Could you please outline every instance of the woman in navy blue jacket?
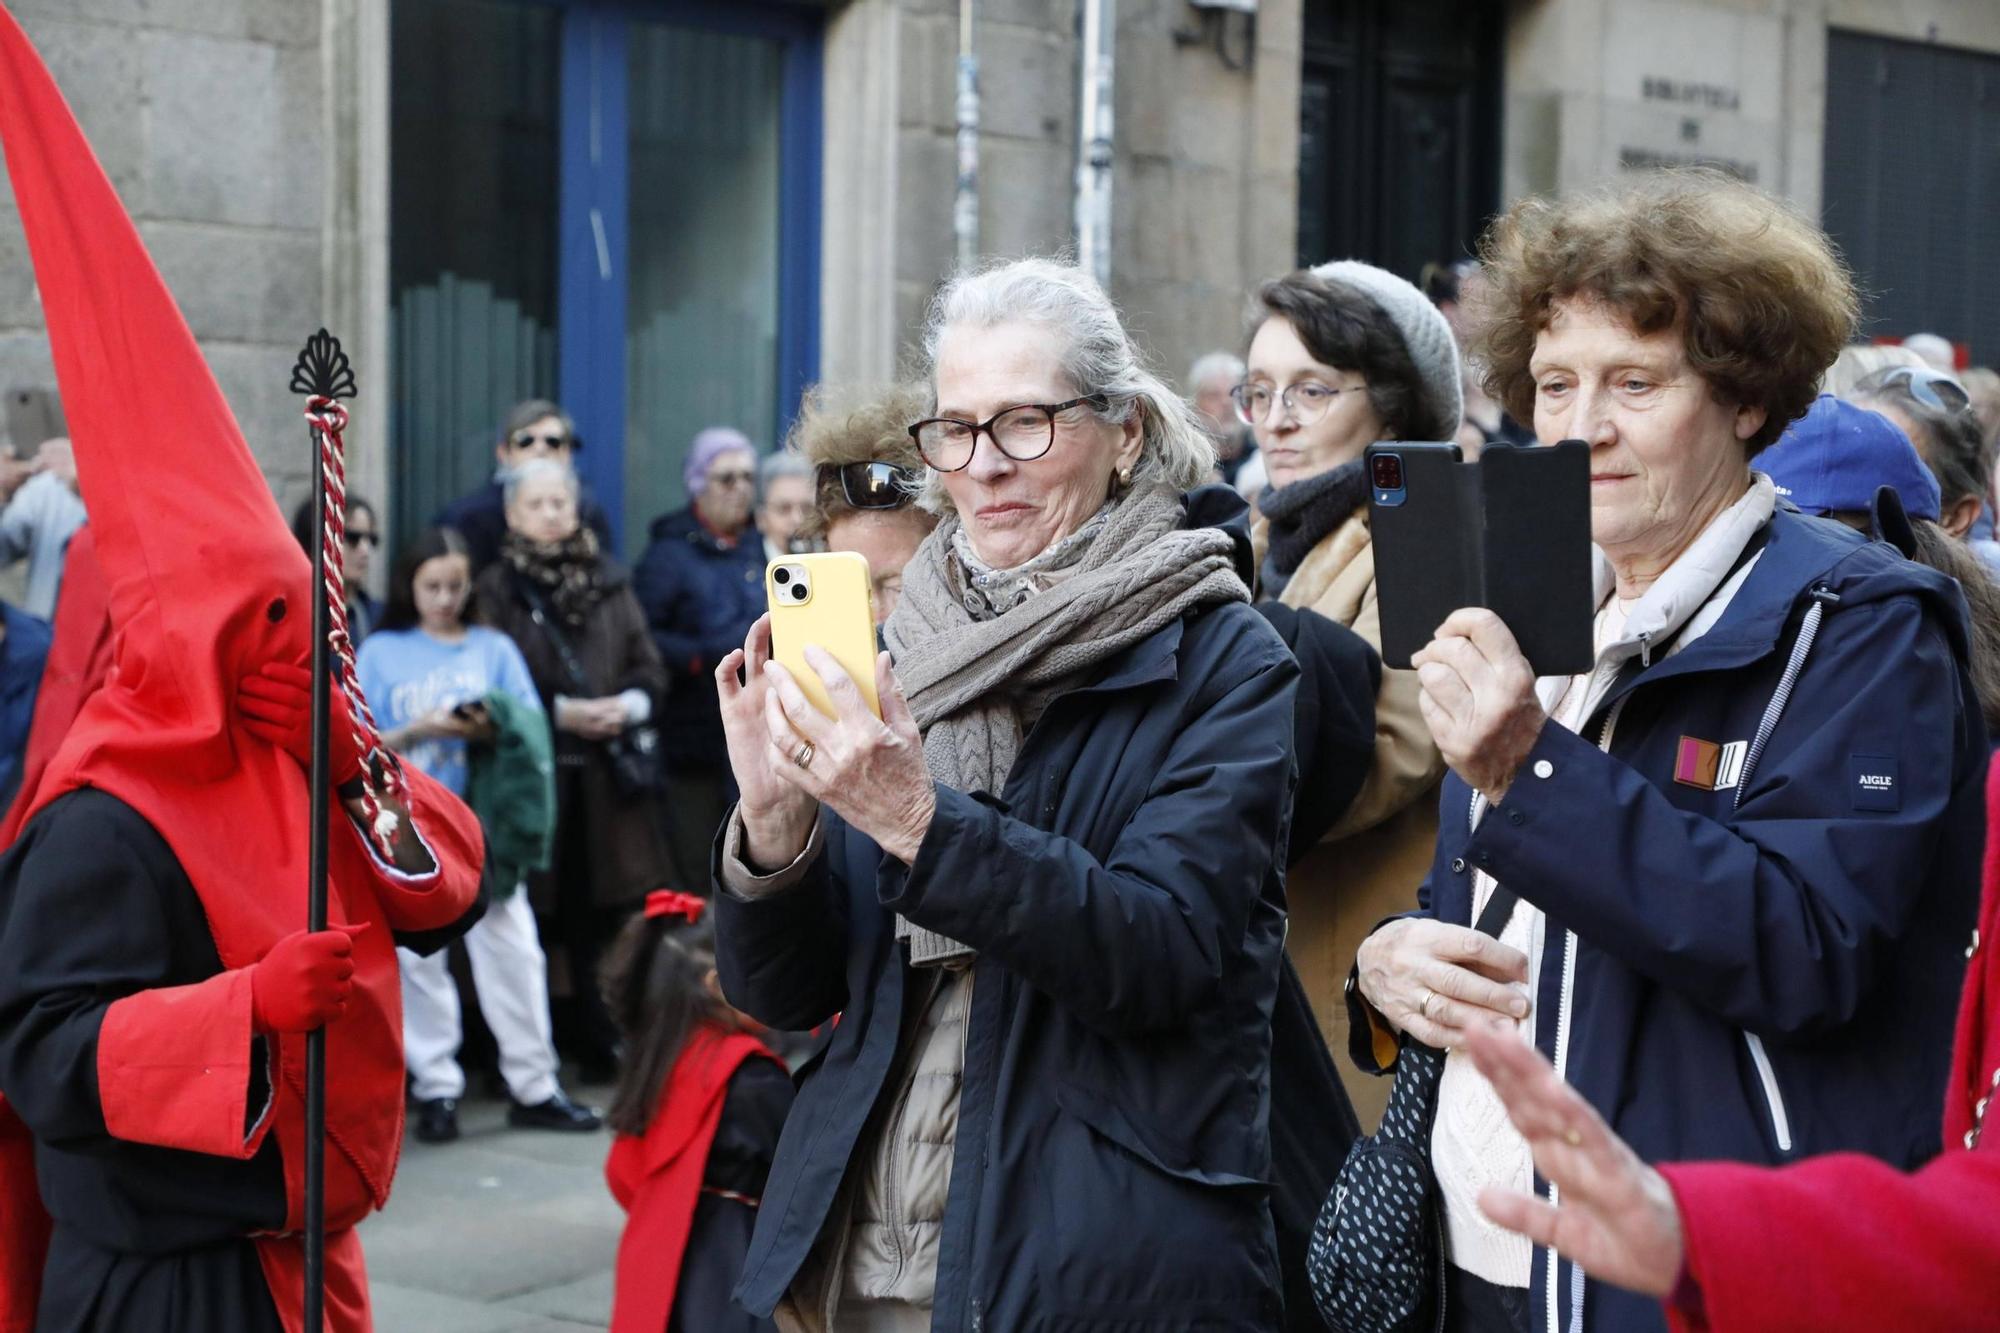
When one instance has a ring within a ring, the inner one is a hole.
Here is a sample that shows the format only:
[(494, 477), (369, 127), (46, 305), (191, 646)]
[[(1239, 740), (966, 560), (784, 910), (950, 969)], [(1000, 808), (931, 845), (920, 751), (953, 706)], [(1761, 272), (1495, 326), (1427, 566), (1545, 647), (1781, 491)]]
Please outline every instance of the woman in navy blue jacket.
[[(1536, 680), (1504, 625), (1488, 611), (1456, 612), (1417, 658), (1426, 719), (1448, 762), (1441, 833), (1419, 916), (1384, 924), (1363, 945), (1357, 962), (1355, 1058), (1368, 1068), (1392, 1065), (1400, 1038), (1449, 1049), (1431, 1144), (1447, 1225), (1449, 1328), (1645, 1329), (1663, 1326), (1658, 1304), (1592, 1282), (1568, 1260), (1496, 1227), (1476, 1205), (1484, 1185), (1549, 1192), (1488, 1083), (1458, 1050), (1469, 1026), (1511, 1019), (1643, 1157), (1781, 1163), (1807, 1154), (1858, 1149), (1908, 1168), (1935, 1152), (1954, 1004), (1978, 890), (1984, 729), (1966, 669), (1966, 613), (1954, 583), (1847, 529), (1784, 507), (1750, 460), (1799, 414), (1854, 323), (1853, 285), (1818, 230), (1751, 188), (1706, 175), (1653, 176), (1568, 201), (1517, 204), (1487, 238), (1482, 352), (1490, 389), (1544, 441), (1579, 437), (1591, 446), (1592, 528), (1599, 555), (1596, 669), (1580, 677)], [(1467, 928), (1498, 885), (1521, 898), (1498, 943)]]
[(912, 429), (931, 473), (925, 501), (948, 512), (910, 564), (877, 670), (881, 722), (833, 660), (808, 649), (840, 716), (821, 717), (769, 654), (768, 621), (717, 672), (740, 801), (717, 847), (718, 972), (730, 1003), (779, 1029), (839, 1020), (822, 1060), (805, 1074), (766, 1188), (738, 1299), (788, 1328), (856, 1330), (1260, 1330), (1282, 1327), (1279, 1263), (1269, 1199), (1271, 1020), (1283, 950), (1283, 856), (1291, 807), (1297, 662), (1249, 601), (1237, 535), (1192, 521), (1182, 491), (1213, 468), (1212, 447), (1183, 402), (1142, 366), (1108, 299), (1080, 269), (1034, 259), (958, 277), (936, 299), (930, 329), (937, 407)]

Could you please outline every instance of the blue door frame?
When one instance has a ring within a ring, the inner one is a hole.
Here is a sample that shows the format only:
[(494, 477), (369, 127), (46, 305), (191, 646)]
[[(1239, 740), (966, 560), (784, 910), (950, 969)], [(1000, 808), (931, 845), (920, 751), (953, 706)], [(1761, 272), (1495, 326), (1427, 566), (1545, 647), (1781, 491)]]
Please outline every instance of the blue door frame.
[(555, 0), (562, 6), (558, 373), (559, 393), (587, 445), (577, 456), (579, 472), (607, 510), (619, 550), (624, 542), (628, 208), (627, 35), (634, 19), (660, 21), (782, 41), (784, 49), (780, 120), (777, 430), (787, 430), (805, 388), (818, 376), (822, 150), (822, 16), (814, 10), (742, 0)]

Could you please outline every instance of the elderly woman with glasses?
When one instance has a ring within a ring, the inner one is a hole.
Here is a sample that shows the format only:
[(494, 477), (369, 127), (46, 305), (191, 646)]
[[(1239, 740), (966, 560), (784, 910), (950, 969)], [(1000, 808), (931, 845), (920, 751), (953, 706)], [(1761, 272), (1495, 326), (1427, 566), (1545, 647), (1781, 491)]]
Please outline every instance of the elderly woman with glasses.
[(879, 626), (893, 613), (901, 594), (905, 568), (937, 524), (937, 514), (916, 504), (925, 464), (906, 428), (929, 409), (928, 388), (903, 384), (883, 391), (837, 393), (821, 388), (808, 397), (794, 426), (790, 445), (814, 472), (814, 505), (797, 534), (802, 541), (823, 543), (826, 549), (861, 554), (869, 563), (875, 619)]
[[(1455, 340), (1446, 319), (1414, 286), (1374, 266), (1344, 260), (1266, 282), (1253, 299), (1246, 377), (1234, 395), (1240, 417), (1255, 432), (1272, 488), (1259, 496), (1254, 534), (1261, 575), (1260, 597), (1345, 625), (1379, 653), (1381, 638), (1362, 451), (1377, 440), (1451, 440), (1460, 425), (1461, 379)], [(1444, 766), (1419, 711), (1414, 671), (1383, 670), (1374, 709), (1375, 749), (1358, 797), (1292, 869), (1287, 885), (1292, 924), (1287, 945), (1325, 1035), (1336, 1051), (1348, 1042), (1343, 987), (1362, 937), (1386, 916), (1412, 909), (1437, 830), (1435, 791)], [(1344, 1067), (1342, 1076), (1364, 1127), (1373, 1127), (1386, 1101), (1386, 1083)]]
[(927, 468), (920, 502), (943, 517), (910, 564), (876, 672), (880, 719), (831, 657), (806, 649), (837, 707), (823, 717), (771, 656), (768, 620), (716, 671), (740, 800), (718, 845), (718, 968), (729, 1001), (770, 1026), (801, 1029), (840, 1016), (823, 1059), (805, 1078), (770, 1177), (738, 1299), (803, 1330), (1279, 1328), (1279, 1266), (1268, 1194), (1270, 1045), (1283, 935), (1282, 844), (1289, 818), (1297, 664), (1248, 600), (1245, 535), (1202, 525), (1182, 492), (1210, 475), (1214, 448), (1185, 403), (1142, 364), (1111, 303), (1088, 275), (1068, 265), (1028, 259), (955, 277), (934, 300), (926, 340), (935, 406), (909, 432)]
[(708, 850), (729, 800), (727, 759), (713, 674), (716, 664), (741, 643), (750, 625), (764, 612), (765, 544), (751, 520), (756, 494), (757, 456), (748, 436), (730, 427), (710, 427), (695, 435), (683, 469), (690, 505), (657, 518), (634, 576), (634, 587), (671, 681), (660, 722), (672, 862), (676, 885), (693, 887), (708, 882)]
[(1455, 611), (1415, 658), (1424, 717), (1447, 763), (1439, 837), (1418, 913), (1383, 924), (1362, 944), (1352, 998), (1355, 1060), (1436, 1081), (1427, 1140), (1441, 1204), (1446, 1329), (1660, 1329), (1659, 1306), (1604, 1286), (1567, 1244), (1537, 1245), (1497, 1227), (1478, 1202), (1493, 1187), (1555, 1200), (1491, 1081), (1463, 1055), (1467, 1034), (1499, 1024), (1540, 1050), (1639, 1155), (1776, 1165), (1809, 1153), (1856, 1150), (1907, 1168), (1937, 1153), (1955, 1001), (1973, 921), (1983, 834), (1984, 730), (1968, 666), (1966, 611), (1953, 581), (1844, 526), (1785, 506), (1755, 460), (1806, 409), (1857, 316), (1853, 283), (1823, 233), (1779, 201), (1714, 172), (1644, 174), (1568, 198), (1520, 201), (1488, 233), (1472, 342), (1492, 393), (1545, 444), (1573, 438), (1588, 445), (1591, 536), (1596, 547), (1592, 669), (1538, 679), (1502, 620), (1478, 607)]

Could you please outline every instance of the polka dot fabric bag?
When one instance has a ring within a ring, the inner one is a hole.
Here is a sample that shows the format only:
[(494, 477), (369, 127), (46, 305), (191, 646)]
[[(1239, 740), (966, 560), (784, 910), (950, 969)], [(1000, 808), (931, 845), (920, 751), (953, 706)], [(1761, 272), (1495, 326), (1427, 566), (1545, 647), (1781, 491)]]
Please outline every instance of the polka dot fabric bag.
[[(1307, 1258), (1308, 1276), (1320, 1314), (1332, 1333), (1429, 1333), (1444, 1326), (1445, 1235), (1430, 1158), (1430, 1141), (1444, 1059), (1442, 1052), (1405, 1039), (1397, 1059), (1394, 1086), (1379, 1130), (1353, 1144), (1314, 1227)], [(1475, 928), (1497, 938), (1518, 899), (1502, 887), (1490, 899)]]

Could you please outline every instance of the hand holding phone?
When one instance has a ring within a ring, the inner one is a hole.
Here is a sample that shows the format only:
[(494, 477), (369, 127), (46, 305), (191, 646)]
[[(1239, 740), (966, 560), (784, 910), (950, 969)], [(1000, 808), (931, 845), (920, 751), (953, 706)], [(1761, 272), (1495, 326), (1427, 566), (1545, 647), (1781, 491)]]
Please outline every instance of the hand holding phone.
[(851, 678), (872, 712), (879, 718), (882, 711), (876, 688), (876, 646), (870, 570), (866, 559), (855, 552), (828, 552), (784, 557), (769, 564), (766, 587), (772, 630), (772, 659), (785, 667), (817, 710), (829, 718), (838, 716), (820, 675), (807, 660), (804, 649), (813, 644), (828, 653)]
[(1466, 608), (1487, 608), (1498, 616), (1538, 675), (1575, 674), (1592, 666), (1593, 587), (1588, 448), (1581, 440), (1556, 445), (1488, 450), (1476, 463), (1462, 462), (1455, 444), (1389, 441), (1367, 447), (1370, 520), (1385, 667), (1406, 668), (1451, 614)]

